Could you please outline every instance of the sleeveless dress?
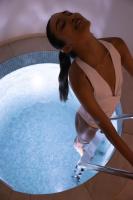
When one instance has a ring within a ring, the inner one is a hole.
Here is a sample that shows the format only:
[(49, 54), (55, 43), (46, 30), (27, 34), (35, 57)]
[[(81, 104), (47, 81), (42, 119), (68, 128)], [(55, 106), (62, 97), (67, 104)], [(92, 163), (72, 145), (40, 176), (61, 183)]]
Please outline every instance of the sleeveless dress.
[[(83, 61), (78, 57), (75, 60), (78, 65), (84, 72), (90, 81), (94, 89), (94, 95), (97, 102), (100, 106), (104, 113), (109, 117), (111, 117), (113, 114), (117, 105), (119, 104), (121, 95), (121, 92), (123, 80), (122, 70), (121, 57), (119, 53), (115, 47), (110, 43), (102, 40), (99, 40), (105, 47), (108, 50), (112, 60), (114, 66), (115, 72), (115, 81), (116, 79), (115, 86), (115, 95), (112, 94), (112, 91), (109, 85), (95, 69)], [(86, 111), (82, 105), (81, 105), (78, 111), (78, 112), (81, 116), (90, 126), (95, 128), (99, 128), (92, 116)]]

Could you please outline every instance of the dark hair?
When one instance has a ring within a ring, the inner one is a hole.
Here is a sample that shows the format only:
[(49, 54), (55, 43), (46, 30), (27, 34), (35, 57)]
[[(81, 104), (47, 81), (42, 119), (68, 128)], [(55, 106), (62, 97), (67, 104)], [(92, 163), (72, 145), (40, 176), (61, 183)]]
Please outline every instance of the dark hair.
[[(73, 57), (77, 57), (76, 56), (74, 52), (70, 52), (69, 54), (64, 53), (60, 51), (59, 54), (60, 69), (59, 78), (58, 76), (59, 84), (59, 90), (60, 100), (62, 101), (66, 101), (68, 98), (69, 87), (68, 82), (68, 74), (71, 63), (71, 61), (70, 57), (75, 58)], [(50, 19), (47, 24), (46, 29), (47, 37), (49, 41), (52, 45), (54, 47), (57, 49), (62, 49), (64, 47), (65, 43), (65, 42), (59, 39), (51, 32), (50, 27)]]

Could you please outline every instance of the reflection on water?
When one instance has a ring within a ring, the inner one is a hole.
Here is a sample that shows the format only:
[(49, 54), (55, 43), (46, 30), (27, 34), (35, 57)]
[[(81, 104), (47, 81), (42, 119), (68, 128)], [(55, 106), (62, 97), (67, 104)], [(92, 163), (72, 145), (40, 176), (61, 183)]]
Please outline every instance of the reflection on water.
[[(0, 106), (0, 151), (0, 177), (12, 186), (17, 191), (35, 194), (53, 193), (63, 191), (77, 186), (76, 185), (72, 177), (75, 166), (80, 158), (78, 154), (73, 147), (73, 142), (76, 135), (75, 126), (74, 128), (75, 113), (79, 106), (79, 103), (75, 97), (71, 90), (70, 91), (69, 99), (67, 103), (62, 103), (59, 101), (58, 90), (58, 79), (59, 67), (55, 64), (40, 64), (18, 70), (10, 74), (9, 74), (0, 81), (0, 99), (1, 97)], [(94, 152), (94, 156), (91, 162), (103, 165), (106, 163), (112, 153), (113, 148), (104, 136)], [(86, 171), (83, 175), (81, 182), (82, 183), (86, 181), (90, 178), (95, 175), (95, 172), (90, 171)], [(116, 121), (115, 126), (117, 127)]]

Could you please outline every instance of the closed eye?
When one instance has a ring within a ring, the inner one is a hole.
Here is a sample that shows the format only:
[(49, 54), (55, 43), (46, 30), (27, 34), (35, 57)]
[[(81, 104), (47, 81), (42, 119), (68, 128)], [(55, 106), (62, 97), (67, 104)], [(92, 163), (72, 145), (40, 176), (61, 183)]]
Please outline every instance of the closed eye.
[[(56, 23), (56, 29), (63, 30), (64, 26), (65, 28), (66, 23), (63, 19), (63, 22), (62, 19), (58, 19)], [(68, 16), (72, 16), (70, 15), (74, 14), (68, 11), (64, 11), (63, 13), (62, 11), (62, 14)]]
[(58, 25), (59, 29), (59, 30), (63, 30), (66, 24), (67, 23), (63, 20), (61, 20)]

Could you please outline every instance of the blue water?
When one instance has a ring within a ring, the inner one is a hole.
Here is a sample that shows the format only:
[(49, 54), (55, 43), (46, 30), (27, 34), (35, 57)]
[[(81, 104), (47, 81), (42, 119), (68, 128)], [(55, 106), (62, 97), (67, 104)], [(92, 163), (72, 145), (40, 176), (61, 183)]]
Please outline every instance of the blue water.
[[(58, 95), (58, 89), (57, 76), (59, 72), (57, 66), (53, 68), (51, 66), (51, 72), (47, 76), (47, 83), (43, 84), (42, 80), (46, 79), (46, 75), (48, 68), (44, 69), (44, 65), (34, 66), (19, 70), (2, 79), (0, 84), (1, 94), (0, 113), (1, 111), (0, 122), (0, 177), (17, 191), (35, 194), (45, 194), (59, 192), (72, 188), (77, 186), (72, 177), (75, 165), (80, 158), (78, 154), (73, 147), (73, 142), (76, 135), (74, 124), (76, 110), (78, 109), (79, 103), (70, 89), (69, 100), (65, 103), (60, 103)], [(98, 163), (103, 162), (107, 149), (110, 144), (107, 140), (104, 140), (96, 153), (92, 162)], [(87, 170), (83, 175), (81, 182), (82, 183), (92, 177), (95, 173)], [(39, 70), (43, 78), (41, 79), (35, 78), (34, 81), (30, 79), (33, 75), (32, 73), (36, 74)]]

